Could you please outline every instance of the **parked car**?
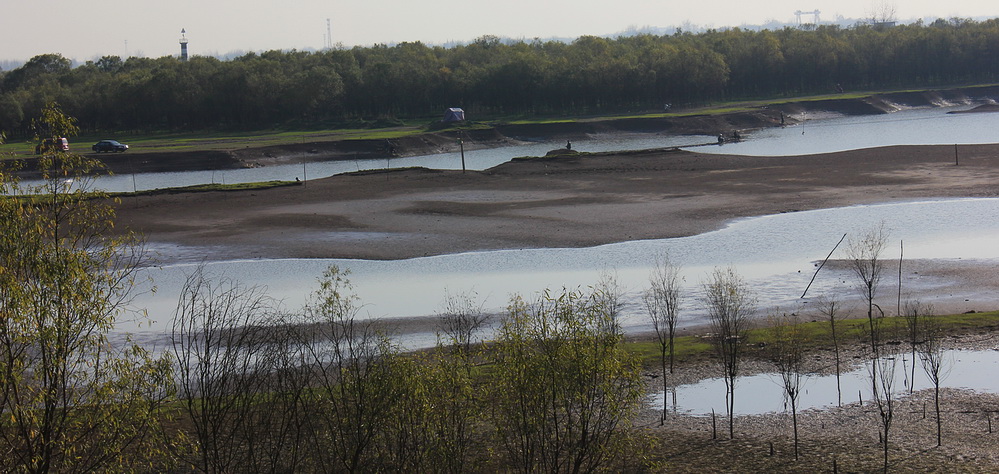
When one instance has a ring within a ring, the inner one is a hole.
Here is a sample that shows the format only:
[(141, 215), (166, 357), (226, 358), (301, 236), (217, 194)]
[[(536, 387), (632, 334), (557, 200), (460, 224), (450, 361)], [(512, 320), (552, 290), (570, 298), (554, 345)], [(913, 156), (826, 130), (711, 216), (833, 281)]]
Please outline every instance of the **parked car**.
[(124, 152), (130, 147), (115, 140), (102, 140), (92, 146), (93, 151), (98, 153), (105, 152)]
[(41, 154), (52, 151), (59, 152), (65, 152), (69, 150), (69, 146), (67, 138), (62, 137), (60, 138), (47, 138), (35, 146), (35, 154)]

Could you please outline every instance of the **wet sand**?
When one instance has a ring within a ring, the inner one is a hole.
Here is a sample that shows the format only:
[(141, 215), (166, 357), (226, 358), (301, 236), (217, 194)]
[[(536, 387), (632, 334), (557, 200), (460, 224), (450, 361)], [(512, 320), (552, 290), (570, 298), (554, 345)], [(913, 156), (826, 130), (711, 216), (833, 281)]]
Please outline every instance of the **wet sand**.
[[(879, 442), (880, 420), (877, 408), (870, 400), (859, 402), (857, 393), (844, 394), (843, 406), (799, 411), (800, 460), (795, 460), (793, 454), (793, 429), (790, 411), (735, 417), (735, 440), (728, 439), (726, 414), (719, 413), (713, 429), (711, 417), (667, 410), (666, 422), (660, 426), (661, 410), (644, 404), (634, 425), (649, 431), (664, 440), (658, 452), (665, 459), (684, 459), (670, 466), (670, 472), (704, 472), (704, 466), (713, 465), (712, 472), (832, 472), (835, 463), (840, 472), (881, 472), (883, 446)], [(941, 394), (942, 447), (936, 446), (936, 422), (932, 389), (917, 391), (910, 396), (902, 387), (897, 394), (889, 452), (889, 463), (893, 472), (995, 472), (999, 462), (999, 437), (993, 432), (999, 395), (956, 388), (943, 388)], [(719, 364), (707, 357), (681, 362), (670, 382), (680, 385), (720, 376)], [(999, 350), (999, 336), (994, 332), (983, 334), (955, 332), (944, 341), (947, 349), (976, 350)], [(830, 347), (809, 352), (806, 370), (834, 374), (834, 357)], [(773, 365), (759, 358), (750, 358), (743, 363), (740, 376), (774, 371)], [(864, 357), (856, 346), (844, 345), (841, 356), (844, 366), (854, 368), (862, 365)], [(648, 371), (646, 378), (648, 392), (661, 397), (663, 380)]]
[[(159, 262), (271, 258), (331, 258), (398, 259), (478, 250), (592, 246), (629, 240), (682, 237), (714, 230), (735, 218), (862, 204), (932, 198), (999, 197), (999, 144), (957, 146), (957, 165), (954, 146), (897, 146), (818, 155), (783, 157), (746, 157), (664, 149), (515, 160), (485, 171), (445, 171), (420, 169), (362, 172), (309, 181), (301, 185), (254, 191), (164, 194), (124, 198), (119, 207), (119, 228), (130, 228), (142, 234), (153, 249), (164, 249)], [(973, 262), (927, 262), (952, 276), (953, 285), (937, 291), (949, 311), (988, 310), (996, 306), (999, 287), (994, 267)]]
[(622, 241), (687, 236), (713, 230), (736, 218), (851, 205), (930, 198), (999, 196), (999, 144), (959, 146), (959, 165), (955, 165), (955, 146), (901, 146), (795, 157), (745, 157), (670, 150), (610, 153), (513, 161), (485, 171), (446, 171), (414, 169), (354, 173), (309, 181), (303, 185), (256, 191), (166, 194), (125, 198), (119, 207), (119, 225), (141, 232), (150, 243), (179, 245), (181, 251), (210, 260), (241, 258), (330, 258), (396, 259), (479, 250), (554, 247), (582, 247)]

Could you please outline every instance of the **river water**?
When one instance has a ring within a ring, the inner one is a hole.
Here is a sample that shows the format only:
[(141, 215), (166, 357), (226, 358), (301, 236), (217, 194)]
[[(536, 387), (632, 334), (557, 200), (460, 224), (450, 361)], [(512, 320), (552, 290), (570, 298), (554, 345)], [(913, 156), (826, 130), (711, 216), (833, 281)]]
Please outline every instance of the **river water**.
[[(328, 161), (303, 164), (291, 164), (229, 170), (126, 174), (102, 178), (98, 186), (106, 191), (123, 192), (216, 183), (231, 184), (277, 180), (292, 181), (298, 178), (316, 179), (354, 171), (408, 167), (424, 167), (432, 169), (461, 170), (462, 158), (459, 152), (389, 159), (368, 159)], [(658, 134), (626, 134), (622, 135), (598, 135), (572, 142), (574, 150), (593, 152), (691, 146), (714, 141), (713, 137), (695, 135), (681, 136)], [(533, 156), (544, 156), (548, 151), (564, 147), (565, 140), (546, 140), (519, 145), (475, 150), (468, 150), (464, 153), (466, 170), (484, 170), (506, 162), (516, 157)]]
[[(596, 283), (604, 271), (616, 275), (626, 303), (621, 322), (627, 333), (650, 331), (639, 298), (648, 281), (655, 255), (669, 253), (683, 268), (686, 290), (683, 327), (706, 323), (706, 315), (698, 302), (701, 284), (715, 267), (733, 266), (746, 279), (762, 310), (778, 307), (793, 312), (807, 301), (799, 299), (815, 272), (815, 263), (823, 260), (844, 234), (857, 235), (882, 222), (889, 228), (893, 239), (891, 250), (903, 239), (907, 259), (966, 259), (999, 263), (999, 199), (952, 199), (826, 209), (741, 219), (720, 230), (684, 238), (625, 242), (588, 248), (568, 249), (530, 249), (476, 252), (393, 261), (334, 259), (291, 259), (214, 262), (205, 264), (211, 274), (239, 280), (248, 285), (266, 286), (270, 295), (282, 300), (290, 311), (301, 307), (325, 268), (333, 264), (349, 271), (356, 295), (364, 305), (360, 316), (375, 318), (402, 318), (432, 316), (440, 309), (446, 292), (476, 292), (488, 311), (501, 312), (514, 293), (530, 298), (542, 289), (583, 288)], [(156, 294), (144, 294), (136, 302), (157, 322), (150, 327), (120, 327), (148, 333), (154, 339), (165, 332), (186, 274), (193, 272), (197, 264), (177, 264), (143, 270), (157, 285)], [(809, 290), (811, 296), (852, 293), (853, 277), (827, 268), (821, 272)], [(400, 335), (405, 345), (414, 348), (433, 344), (433, 327)], [(914, 292), (943, 283), (925, 275), (908, 281), (905, 288)], [(844, 244), (833, 257), (843, 257)]]
[[(697, 309), (697, 292), (714, 267), (732, 266), (749, 281), (762, 309), (779, 306), (793, 310), (813, 274), (815, 262), (822, 260), (845, 233), (858, 234), (884, 221), (896, 243), (904, 239), (906, 258), (999, 260), (999, 199), (962, 199), (861, 206), (758, 217), (734, 221), (722, 230), (685, 238), (629, 242), (579, 249), (515, 249), (389, 261), (329, 259), (250, 260), (206, 263), (209, 273), (238, 279), (245, 284), (264, 286), (290, 310), (297, 310), (317, 285), (316, 280), (330, 264), (350, 270), (355, 292), (364, 305), (361, 316), (376, 318), (416, 318), (434, 315), (440, 308), (446, 292), (475, 292), (488, 311), (501, 312), (514, 293), (529, 297), (540, 290), (582, 287), (595, 284), (603, 273), (615, 274), (628, 302), (622, 322), (629, 333), (649, 330), (638, 301), (656, 255), (668, 251), (683, 267), (688, 293), (686, 325), (704, 323), (704, 312)], [(776, 154), (779, 149), (804, 154), (892, 144), (963, 143), (999, 142), (999, 114), (947, 114), (951, 109), (911, 109), (881, 116), (839, 117), (806, 122), (802, 136), (800, 126), (753, 131), (743, 143), (697, 147), (698, 151)], [(123, 318), (119, 330), (138, 332), (155, 341), (165, 333), (186, 274), (192, 273), (195, 264), (177, 264), (143, 270), (158, 289), (155, 293), (146, 291), (135, 301), (137, 308), (148, 310), (152, 323), (133, 324), (130, 317)], [(586, 151), (687, 145), (702, 142), (705, 137), (678, 137), (643, 135), (614, 139), (598, 136), (589, 141), (574, 141), (574, 148)], [(466, 162), (477, 168), (488, 168), (516, 156), (540, 154), (565, 143), (546, 142), (528, 146), (466, 152)], [(456, 153), (394, 160), (381, 165), (453, 168), (461, 163)], [(825, 269), (810, 290), (814, 294), (849, 291), (850, 278)], [(405, 333), (406, 346), (417, 347), (433, 344), (433, 328)], [(249, 181), (290, 178), (286, 176), (253, 177), (263, 168), (226, 172), (226, 182), (233, 182), (238, 172)], [(191, 251), (180, 247), (158, 246), (151, 250), (165, 256), (189, 255)], [(178, 186), (174, 175), (151, 177)], [(913, 285), (933, 285), (934, 281), (926, 277)], [(330, 167), (347, 165), (356, 168), (363, 164), (335, 162)], [(302, 172), (299, 165), (280, 173)], [(857, 130), (878, 130), (874, 133), (862, 133)]]
[(746, 140), (720, 146), (698, 147), (698, 152), (759, 156), (783, 156), (815, 154), (894, 145), (937, 145), (999, 143), (999, 113), (950, 113), (969, 109), (968, 105), (950, 107), (901, 109), (890, 114), (854, 116), (832, 116), (819, 120), (807, 120), (792, 126), (762, 129), (745, 134)]
[[(762, 129), (744, 133), (745, 141), (717, 146), (715, 137), (643, 133), (596, 135), (573, 141), (573, 149), (584, 152), (601, 152), (673, 147), (690, 147), (698, 152), (752, 155), (803, 155), (891, 145), (956, 144), (999, 143), (999, 113), (950, 114), (970, 107), (964, 106), (904, 109), (890, 114), (857, 116), (823, 115), (821, 119), (805, 115), (795, 117), (806, 121), (793, 126)], [(462, 163), (460, 152), (389, 159), (342, 160), (313, 163), (228, 170), (125, 174), (102, 178), (98, 184), (101, 189), (114, 192), (123, 192), (216, 183), (230, 184), (276, 180), (292, 181), (297, 178), (317, 179), (342, 173), (364, 170), (420, 166), (433, 169), (461, 169)], [(465, 151), (465, 165), (467, 169), (484, 170), (506, 162), (515, 157), (542, 156), (551, 150), (565, 147), (563, 140), (548, 140), (513, 146)]]

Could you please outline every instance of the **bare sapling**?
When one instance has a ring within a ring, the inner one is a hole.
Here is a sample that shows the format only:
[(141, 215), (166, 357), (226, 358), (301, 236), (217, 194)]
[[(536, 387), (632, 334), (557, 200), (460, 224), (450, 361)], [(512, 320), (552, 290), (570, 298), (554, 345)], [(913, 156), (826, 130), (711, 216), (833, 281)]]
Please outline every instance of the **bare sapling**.
[(796, 461), (799, 457), (799, 442), (797, 416), (797, 404), (806, 372), (805, 363), (804, 348), (806, 337), (798, 317), (793, 314), (783, 313), (778, 310), (770, 314), (768, 331), (770, 338), (768, 349), (770, 359), (780, 376), (785, 399), (791, 408), (794, 443), (794, 454)]
[[(944, 343), (945, 333), (939, 322), (930, 316), (920, 319), (922, 341), (919, 347), (919, 354), (924, 371), (934, 387), (934, 402), (937, 431), (937, 446), (942, 446), (942, 428), (940, 402), (940, 386), (943, 379), (948, 375), (949, 369), (945, 356)], [(927, 314), (932, 314), (932, 308), (927, 307)]]
[(663, 425), (665, 420), (667, 401), (667, 395), (670, 391), (671, 377), (667, 377), (667, 364), (669, 374), (674, 374), (675, 354), (675, 335), (679, 314), (681, 294), (681, 283), (680, 268), (670, 258), (668, 253), (657, 257), (655, 265), (650, 276), (650, 286), (643, 294), (643, 301), (647, 312), (651, 320), (659, 344), (661, 359), (661, 374), (663, 382), (663, 410), (660, 421)]
[(731, 268), (715, 269), (704, 286), (704, 301), (707, 306), (712, 333), (711, 339), (722, 368), (726, 389), (727, 409), (729, 417), (729, 436), (734, 439), (734, 391), (742, 357), (742, 347), (751, 316), (755, 309), (755, 301), (746, 282)]

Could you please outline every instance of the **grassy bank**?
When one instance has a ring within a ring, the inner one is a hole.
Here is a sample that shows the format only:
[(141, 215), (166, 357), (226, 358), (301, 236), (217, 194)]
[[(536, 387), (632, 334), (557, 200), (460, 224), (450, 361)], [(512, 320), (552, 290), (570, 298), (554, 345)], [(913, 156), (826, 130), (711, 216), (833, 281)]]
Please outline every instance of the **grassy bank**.
[[(999, 329), (999, 311), (932, 316), (941, 325), (945, 333), (953, 335), (974, 332), (985, 332)], [(706, 335), (676, 337), (676, 356), (679, 364), (686, 360), (695, 360), (713, 356), (713, 347)], [(806, 350), (825, 350), (833, 347), (829, 320), (814, 320), (800, 324), (806, 337), (805, 346)], [(837, 339), (842, 347), (865, 339), (868, 323), (866, 318), (837, 320), (836, 325)], [(625, 349), (637, 355), (645, 367), (659, 367), (660, 347), (658, 342), (653, 339), (625, 343)], [(767, 327), (759, 327), (748, 331), (746, 344), (749, 348), (765, 346), (772, 340)], [(882, 320), (884, 329), (904, 328), (906, 322), (903, 317), (887, 317)], [(749, 354), (754, 354), (750, 348)]]
[[(396, 139), (440, 130), (432, 118), (419, 118), (410, 120), (396, 120), (391, 123), (376, 122), (361, 124), (348, 123), (315, 129), (283, 129), (179, 133), (171, 132), (135, 132), (104, 133), (99, 135), (85, 134), (71, 139), (71, 150), (75, 152), (90, 153), (90, 146), (101, 139), (114, 138), (130, 145), (132, 152), (154, 153), (159, 152), (186, 152), (204, 150), (225, 150), (348, 140), (383, 140)], [(489, 116), (461, 124), (461, 130), (487, 129), (500, 125), (540, 125), (627, 119), (658, 118), (679, 118), (700, 115), (718, 115), (745, 112), (768, 106), (776, 106), (792, 103), (812, 103), (831, 100), (860, 100), (882, 94), (903, 94), (927, 92), (940, 89), (878, 90), (790, 97), (776, 97), (720, 102), (699, 107), (679, 108), (670, 111), (606, 114), (576, 117), (516, 116)], [(23, 157), (33, 154), (34, 143), (17, 141), (0, 145), (0, 156), (7, 154)], [(981, 85), (972, 87), (988, 87), (993, 85)]]

